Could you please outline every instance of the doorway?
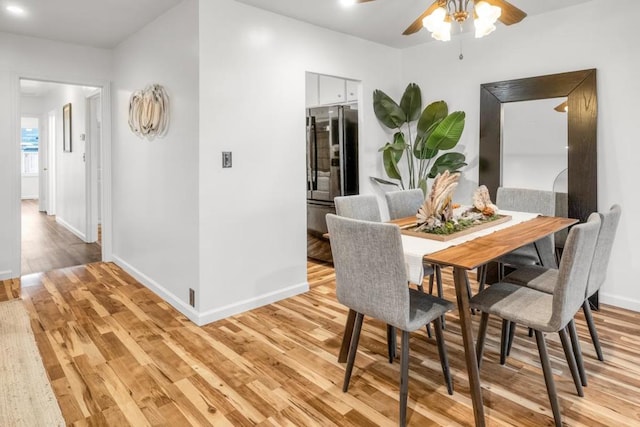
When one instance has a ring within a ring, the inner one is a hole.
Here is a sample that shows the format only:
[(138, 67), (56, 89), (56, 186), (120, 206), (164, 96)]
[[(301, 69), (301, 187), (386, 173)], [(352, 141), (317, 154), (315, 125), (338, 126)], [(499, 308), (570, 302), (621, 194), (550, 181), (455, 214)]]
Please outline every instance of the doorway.
[[(37, 183), (35, 194), (25, 195), (25, 178), (34, 178), (26, 175), (22, 164), (21, 199), (21, 273), (23, 275), (94, 262), (102, 260), (102, 252), (98, 237), (98, 225), (101, 214), (101, 181), (99, 177), (102, 169), (101, 152), (102, 123), (101, 88), (62, 83), (20, 79), (19, 111), (20, 115), (21, 162), (31, 167), (30, 171)], [(38, 141), (35, 154), (23, 154), (26, 140), (30, 136)], [(38, 119), (37, 131), (33, 129), (33, 121), (22, 124), (28, 118)], [(31, 163), (25, 162), (28, 156)]]

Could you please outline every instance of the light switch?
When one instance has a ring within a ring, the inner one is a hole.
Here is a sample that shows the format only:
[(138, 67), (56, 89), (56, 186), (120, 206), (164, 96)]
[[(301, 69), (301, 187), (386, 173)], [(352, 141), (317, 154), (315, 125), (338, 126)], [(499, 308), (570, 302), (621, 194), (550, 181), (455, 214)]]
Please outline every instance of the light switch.
[(222, 152), (222, 167), (225, 168), (231, 168), (232, 166), (232, 152)]

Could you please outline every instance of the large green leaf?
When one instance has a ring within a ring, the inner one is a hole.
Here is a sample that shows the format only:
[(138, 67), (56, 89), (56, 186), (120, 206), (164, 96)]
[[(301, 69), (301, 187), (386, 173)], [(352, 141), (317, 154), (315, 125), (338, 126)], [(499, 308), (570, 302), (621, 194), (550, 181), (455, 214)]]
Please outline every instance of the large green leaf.
[(429, 172), (428, 178), (435, 178), (438, 174), (448, 170), (453, 173), (457, 171), (468, 164), (465, 163), (466, 158), (464, 154), (456, 152), (450, 152), (442, 155), (436, 159), (432, 167)]
[(389, 128), (394, 129), (400, 128), (403, 124), (407, 122), (406, 114), (404, 112), (396, 102), (383, 92), (380, 90), (375, 90), (373, 94), (373, 105), (375, 114), (379, 121)]
[(400, 102), (400, 106), (404, 113), (408, 122), (417, 120), (420, 116), (422, 104), (421, 97), (421, 93), (420, 89), (418, 85), (414, 83), (410, 83), (405, 90)]
[(459, 141), (463, 132), (465, 123), (465, 112), (457, 111), (452, 113), (442, 120), (429, 136), (426, 142), (427, 147), (431, 149), (449, 150), (453, 148)]
[(439, 151), (438, 149), (430, 149), (426, 144), (426, 142), (433, 131), (443, 119), (439, 119), (433, 123), (429, 129), (421, 136), (417, 136), (414, 146), (414, 156), (419, 159), (429, 159), (435, 157)]
[(383, 162), (385, 171), (390, 178), (400, 180), (401, 182), (402, 178), (398, 167), (398, 163), (402, 157), (403, 151), (399, 151), (391, 149), (383, 151)]
[(428, 137), (428, 131), (433, 128), (433, 125), (447, 117), (448, 113), (448, 107), (445, 101), (438, 101), (430, 104), (425, 108), (420, 117), (417, 126), (417, 134), (418, 138)]

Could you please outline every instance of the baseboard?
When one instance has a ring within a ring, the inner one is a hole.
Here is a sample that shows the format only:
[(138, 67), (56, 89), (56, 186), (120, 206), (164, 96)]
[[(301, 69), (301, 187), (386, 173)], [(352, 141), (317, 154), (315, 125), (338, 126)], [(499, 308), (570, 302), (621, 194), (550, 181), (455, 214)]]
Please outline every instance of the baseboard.
[(40, 197), (37, 195), (29, 195), (25, 196), (21, 196), (21, 200), (36, 200)]
[(218, 308), (213, 309), (200, 314), (197, 324), (201, 326), (230, 316), (238, 314), (266, 305), (309, 291), (308, 281), (292, 286), (242, 301)]
[(4, 271), (0, 271), (0, 280), (3, 280), (12, 279), (12, 270), (8, 270)]
[(58, 216), (56, 216), (56, 222), (63, 226), (64, 227), (78, 237), (83, 241), (86, 241), (86, 235), (78, 230), (74, 227), (72, 226), (63, 219)]
[(601, 290), (599, 293), (599, 302), (609, 305), (626, 309), (637, 312), (640, 312), (640, 300), (624, 297), (622, 297), (610, 294), (604, 293)]
[(112, 255), (112, 261), (132, 276), (143, 285), (155, 293), (181, 313), (195, 323), (199, 325), (199, 313), (192, 307), (180, 299), (174, 294), (134, 267), (116, 255)]

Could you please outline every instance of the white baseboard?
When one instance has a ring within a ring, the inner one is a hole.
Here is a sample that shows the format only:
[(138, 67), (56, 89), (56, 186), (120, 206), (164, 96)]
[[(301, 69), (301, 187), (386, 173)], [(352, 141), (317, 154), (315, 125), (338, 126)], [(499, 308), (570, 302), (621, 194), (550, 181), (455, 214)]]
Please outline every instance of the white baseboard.
[(12, 270), (7, 270), (5, 271), (0, 271), (0, 280), (5, 280), (13, 278), (12, 275)]
[(282, 289), (242, 301), (218, 308), (213, 309), (200, 314), (197, 324), (201, 326), (221, 319), (247, 311), (291, 297), (309, 291), (309, 286), (307, 281), (299, 284)]
[(23, 195), (22, 197), (21, 195), (21, 200), (36, 200), (40, 197), (37, 195)]
[(113, 255), (113, 262), (124, 270), (145, 286), (158, 295), (171, 305), (177, 310), (196, 324), (200, 326), (237, 314), (288, 298), (309, 291), (309, 286), (307, 282), (295, 285), (276, 291), (218, 308), (202, 313), (199, 312), (162, 286), (146, 275), (125, 261), (117, 255)]
[(199, 321), (199, 313), (192, 307), (180, 299), (174, 294), (128, 263), (118, 256), (114, 254), (112, 257), (113, 262), (124, 270), (145, 286), (155, 293), (196, 324), (200, 325)]
[(640, 312), (640, 300), (608, 294), (601, 291), (599, 294), (599, 302), (609, 305), (626, 309), (637, 312)]
[(63, 226), (64, 227), (82, 240), (87, 241), (85, 233), (83, 233), (78, 230), (63, 219), (58, 216), (56, 216), (56, 222)]

